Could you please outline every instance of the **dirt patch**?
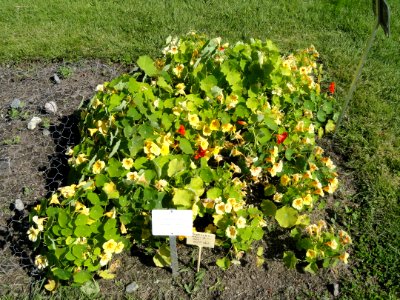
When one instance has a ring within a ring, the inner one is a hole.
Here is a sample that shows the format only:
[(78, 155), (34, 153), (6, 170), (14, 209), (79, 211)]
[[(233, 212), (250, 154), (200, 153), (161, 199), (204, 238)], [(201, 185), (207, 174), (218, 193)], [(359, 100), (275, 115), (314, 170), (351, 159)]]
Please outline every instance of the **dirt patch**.
[[(117, 64), (108, 64), (98, 61), (83, 61), (76, 63), (34, 63), (19, 65), (0, 66), (0, 258), (0, 297), (4, 295), (29, 295), (30, 287), (38, 276), (37, 270), (32, 266), (32, 251), (26, 238), (28, 210), (41, 198), (46, 196), (65, 182), (68, 170), (64, 154), (66, 147), (79, 142), (76, 125), (78, 117), (74, 114), (82, 100), (91, 99), (97, 84), (108, 81), (121, 74), (130, 71), (131, 67)], [(196, 282), (196, 270), (197, 248), (178, 244), (179, 263), (181, 271), (178, 277), (173, 279), (170, 270), (157, 268), (152, 265), (151, 260), (140, 251), (134, 249), (128, 254), (121, 255), (117, 278), (110, 281), (100, 281), (101, 294), (112, 298), (159, 299), (284, 299), (326, 297), (333, 298), (330, 288), (332, 284), (340, 282), (348, 269), (342, 267), (329, 271), (323, 270), (314, 276), (297, 270), (288, 270), (281, 261), (283, 251), (289, 243), (287, 233), (276, 231), (266, 234), (263, 240), (257, 245), (265, 248), (265, 264), (261, 267), (256, 267), (256, 253), (250, 253), (244, 256), (240, 265), (235, 265), (225, 272), (215, 266), (215, 261), (221, 254), (218, 249), (204, 249), (202, 257), (203, 279)], [(327, 199), (328, 215), (320, 214), (329, 218), (329, 212), (334, 213), (334, 203), (348, 198), (353, 192), (351, 181), (351, 174), (342, 171), (345, 183), (334, 198)], [(27, 127), (32, 117), (40, 117), (43, 122), (36, 128), (30, 131)], [(44, 110), (45, 103), (54, 101), (58, 108), (56, 114), (48, 113)], [(138, 283), (138, 289), (130, 295), (125, 294), (125, 287), (132, 282)], [(58, 72), (60, 78), (63, 72), (65, 76), (57, 83), (53, 75)], [(11, 105), (18, 108), (11, 109)], [(25, 206), (21, 210), (21, 203)]]

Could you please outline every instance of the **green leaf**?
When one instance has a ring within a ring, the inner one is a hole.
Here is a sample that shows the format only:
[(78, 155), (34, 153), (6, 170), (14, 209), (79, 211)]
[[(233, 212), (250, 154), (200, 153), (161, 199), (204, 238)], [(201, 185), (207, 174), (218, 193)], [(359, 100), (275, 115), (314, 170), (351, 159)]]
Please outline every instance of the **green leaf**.
[(140, 56), (138, 60), (137, 61), (138, 66), (143, 70), (146, 74), (147, 75), (151, 77), (156, 76), (158, 73), (158, 71), (154, 64), (154, 61), (148, 56)]
[(333, 132), (335, 129), (335, 122), (334, 124), (333, 120), (328, 120), (328, 121), (325, 127), (325, 131), (326, 133)]
[(122, 167), (122, 163), (116, 159), (112, 158), (108, 161), (108, 163), (107, 172), (111, 178), (120, 177), (124, 171), (121, 167)]
[(212, 75), (211, 75), (209, 76), (208, 76), (200, 82), (200, 88), (210, 97), (212, 97), (211, 89), (215, 86), (219, 85), (218, 84), (218, 81), (216, 77)]
[(145, 157), (141, 157), (137, 158), (134, 162), (134, 168), (137, 170), (139, 170), (143, 168), (145, 163), (147, 163), (148, 159)]
[(92, 274), (90, 272), (83, 270), (81, 270), (73, 275), (74, 281), (75, 282), (81, 284), (86, 282), (92, 279)]
[(322, 108), (324, 112), (328, 113), (326, 114), (331, 114), (333, 111), (333, 106), (332, 102), (328, 101), (325, 101), (323, 104)]
[(276, 192), (276, 188), (274, 184), (267, 184), (264, 188), (264, 195), (267, 196), (271, 196), (275, 194)]
[(222, 194), (222, 190), (218, 188), (215, 187), (210, 189), (207, 192), (207, 198), (213, 199), (214, 200), (221, 196)]
[(74, 231), (75, 236), (80, 237), (86, 237), (90, 236), (91, 232), (91, 230), (90, 226), (86, 225), (79, 225), (81, 226), (77, 226)]
[(218, 266), (223, 270), (227, 270), (230, 266), (231, 265), (231, 261), (226, 257), (219, 259), (216, 261), (216, 265)]
[(321, 122), (325, 122), (326, 120), (326, 114), (323, 110), (319, 110), (317, 113), (317, 119)]
[(83, 253), (87, 250), (87, 246), (85, 245), (73, 245), (72, 248), (72, 254), (79, 259), (82, 259), (83, 257)]
[(169, 162), (168, 169), (167, 173), (169, 177), (171, 177), (185, 170), (185, 161), (182, 159), (175, 158)]
[(137, 121), (141, 119), (142, 117), (142, 116), (134, 107), (130, 107), (127, 112), (126, 114), (127, 116), (128, 117), (133, 119), (133, 121)]
[(75, 223), (77, 226), (82, 225), (86, 225), (86, 224), (88, 220), (88, 216), (83, 214), (80, 214), (76, 217), (75, 222)]
[(69, 218), (67, 214), (64, 210), (60, 210), (58, 216), (58, 224), (59, 224), (61, 228), (65, 228), (67, 225), (69, 221)]
[(72, 274), (70, 271), (64, 269), (58, 268), (54, 268), (51, 270), (55, 277), (56, 277), (61, 280), (69, 280), (71, 278)]
[(195, 193), (189, 190), (183, 189), (176, 189), (172, 200), (175, 206), (190, 209), (192, 208), (195, 195)]
[(318, 267), (316, 263), (314, 262), (309, 263), (305, 268), (304, 266), (304, 271), (308, 272), (312, 274), (316, 274), (318, 271)]
[(163, 244), (158, 250), (156, 254), (153, 258), (153, 261), (157, 267), (166, 267), (171, 265), (170, 249), (169, 248), (167, 245)]
[(186, 185), (185, 188), (191, 191), (192, 191), (199, 197), (204, 193), (203, 180), (199, 177), (194, 177), (192, 178), (191, 179), (190, 184)]
[(164, 77), (160, 76), (157, 81), (157, 85), (166, 91), (170, 93), (173, 93), (173, 89), (166, 81)]
[(259, 106), (260, 102), (255, 98), (249, 98), (246, 102), (246, 106), (251, 110), (254, 112), (256, 111)]
[(90, 209), (90, 213), (89, 215), (92, 219), (97, 220), (101, 218), (102, 217), (104, 212), (103, 208), (100, 205), (96, 205), (91, 208)]
[(95, 176), (95, 181), (96, 187), (100, 187), (104, 186), (105, 183), (109, 181), (109, 180), (106, 175), (102, 174), (99, 174)]
[(193, 151), (191, 144), (188, 140), (184, 138), (180, 138), (179, 141), (179, 147), (182, 151), (185, 154), (189, 154), (189, 155), (194, 153), (194, 149)]
[(276, 211), (275, 218), (281, 227), (285, 228), (289, 228), (295, 225), (298, 218), (298, 211), (293, 208), (288, 206), (284, 206)]
[(110, 158), (116, 153), (117, 153), (118, 150), (121, 143), (121, 140), (118, 140), (115, 144), (110, 154), (109, 153), (109, 158)]
[(202, 168), (200, 171), (199, 175), (202, 180), (206, 183), (211, 183), (214, 177), (213, 174), (212, 169), (207, 167), (208, 168)]
[(262, 239), (262, 238), (264, 234), (264, 232), (262, 228), (261, 227), (258, 227), (254, 228), (254, 229), (252, 233), (252, 239), (254, 240), (258, 240)]
[(283, 257), (283, 261), (286, 267), (290, 269), (294, 269), (295, 268), (298, 261), (298, 260), (295, 255), (292, 251), (285, 251)]
[(264, 122), (268, 127), (269, 128), (274, 131), (277, 131), (278, 130), (278, 126), (274, 120), (273, 118), (267, 117), (264, 120)]
[(95, 296), (100, 292), (100, 288), (98, 283), (94, 280), (90, 280), (92, 281), (86, 281), (80, 288), (80, 289), (82, 292), (83, 293), (91, 299)]
[(87, 199), (94, 205), (96, 205), (101, 204), (101, 203), (100, 199), (98, 195), (92, 192), (89, 192), (87, 195)]
[(289, 148), (287, 149), (286, 149), (285, 153), (285, 157), (287, 160), (291, 160), (292, 158), (292, 154), (293, 156), (294, 150)]
[(263, 200), (260, 207), (264, 215), (269, 216), (275, 216), (277, 209), (276, 205), (271, 201), (269, 200)]

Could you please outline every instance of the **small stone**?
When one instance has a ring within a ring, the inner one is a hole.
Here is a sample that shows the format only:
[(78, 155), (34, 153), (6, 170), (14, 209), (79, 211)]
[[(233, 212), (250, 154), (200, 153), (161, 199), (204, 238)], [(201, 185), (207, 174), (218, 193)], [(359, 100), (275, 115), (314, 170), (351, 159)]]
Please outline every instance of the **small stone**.
[(0, 175), (4, 175), (10, 172), (11, 168), (11, 163), (9, 158), (7, 157), (5, 158), (0, 158)]
[(46, 113), (51, 114), (56, 114), (58, 109), (57, 106), (57, 105), (54, 101), (50, 101), (45, 104), (45, 109)]
[(43, 133), (44, 136), (50, 136), (51, 132), (47, 129), (43, 129), (42, 133)]
[(39, 124), (42, 122), (42, 119), (38, 117), (34, 117), (29, 121), (28, 125), (28, 129), (30, 130), (34, 130), (37, 126)]
[(57, 74), (53, 74), (53, 76), (51, 78), (52, 80), (55, 84), (59, 84), (61, 81), (58, 75)]
[(24, 205), (21, 199), (16, 199), (15, 202), (15, 209), (19, 211), (23, 211), (24, 209)]
[(139, 287), (137, 283), (135, 282), (133, 282), (129, 284), (126, 288), (126, 293), (132, 293), (136, 291)]
[(335, 297), (339, 296), (339, 285), (338, 283), (334, 283), (333, 286), (333, 296)]
[(20, 108), (22, 103), (20, 99), (17, 98), (13, 100), (10, 105), (11, 108), (16, 109)]

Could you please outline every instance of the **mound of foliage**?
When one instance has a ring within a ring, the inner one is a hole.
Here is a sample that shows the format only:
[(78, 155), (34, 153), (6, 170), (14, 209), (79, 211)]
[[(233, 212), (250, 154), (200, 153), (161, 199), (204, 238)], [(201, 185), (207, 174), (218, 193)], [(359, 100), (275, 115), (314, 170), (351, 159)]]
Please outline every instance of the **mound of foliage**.
[(334, 85), (322, 81), (322, 67), (318, 62), (318, 52), (312, 47), (294, 54), (283, 56), (271, 41), (252, 40), (248, 43), (239, 42), (233, 45), (193, 33), (178, 39), (168, 39), (162, 58), (153, 61), (149, 56), (140, 57), (137, 63), (142, 70), (132, 75), (124, 75), (97, 87), (97, 92), (90, 102), (81, 108), (81, 142), (67, 152), (71, 169), (71, 185), (62, 187), (48, 199), (44, 199), (31, 213), (32, 226), (27, 233), (36, 250), (35, 265), (45, 271), (50, 281), (46, 286), (50, 291), (63, 282), (85, 283), (96, 274), (104, 278), (115, 277), (109, 268), (116, 255), (136, 244), (155, 254), (155, 263), (159, 265), (168, 258), (168, 250), (164, 240), (151, 236), (151, 210), (165, 208), (188, 209), (193, 210), (194, 230), (216, 234), (218, 246), (225, 250), (216, 264), (225, 269), (253, 246), (253, 242), (263, 238), (265, 225), (274, 223), (291, 231), (291, 235), (297, 242), (297, 250), (284, 253), (286, 265), (293, 267), (299, 262), (306, 263), (305, 270), (315, 273), (320, 266), (329, 267), (341, 261), (347, 263), (348, 254), (345, 250), (351, 240), (346, 231), (337, 232), (322, 220), (310, 225), (309, 215), (322, 196), (334, 193), (338, 186), (336, 167), (321, 147), (316, 145), (316, 138), (334, 129)]

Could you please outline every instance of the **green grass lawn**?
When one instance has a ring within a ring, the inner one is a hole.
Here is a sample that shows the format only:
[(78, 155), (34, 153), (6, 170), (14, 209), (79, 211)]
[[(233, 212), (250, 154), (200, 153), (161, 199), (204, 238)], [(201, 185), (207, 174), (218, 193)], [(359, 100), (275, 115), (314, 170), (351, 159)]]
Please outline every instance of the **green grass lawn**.
[[(271, 39), (285, 52), (315, 44), (327, 69), (327, 80), (337, 82), (337, 96), (342, 102), (349, 87), (354, 72), (374, 22), (370, 0), (280, 0), (276, 1), (248, 0), (213, 0), (161, 1), (157, 0), (135, 1), (87, 0), (83, 1), (63, 0), (19, 0), (2, 0), (0, 11), (0, 63), (29, 60), (75, 60), (85, 58), (99, 58), (116, 61), (129, 62), (144, 54), (157, 55), (163, 46), (166, 36), (184, 34), (191, 29), (234, 41), (251, 37)], [(357, 299), (379, 297), (384, 299), (400, 297), (400, 208), (399, 204), (400, 194), (400, 34), (400, 5), (398, 1), (387, 0), (392, 10), (391, 38), (385, 37), (382, 30), (378, 32), (346, 117), (334, 143), (337, 150), (343, 157), (348, 168), (354, 170), (357, 192), (351, 201), (357, 205), (357, 209), (339, 210), (354, 238), (353, 269), (355, 280), (347, 282), (342, 295)]]

